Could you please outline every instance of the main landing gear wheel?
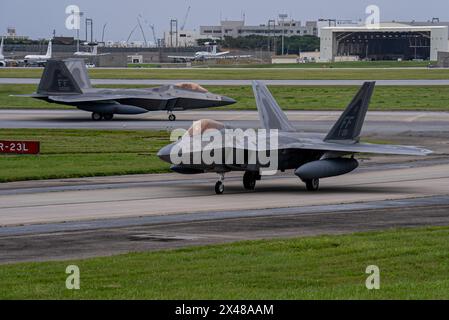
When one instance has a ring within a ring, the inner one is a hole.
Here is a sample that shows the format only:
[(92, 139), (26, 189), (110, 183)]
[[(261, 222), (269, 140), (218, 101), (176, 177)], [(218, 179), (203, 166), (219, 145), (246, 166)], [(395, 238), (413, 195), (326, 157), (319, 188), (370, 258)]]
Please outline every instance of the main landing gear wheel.
[(260, 180), (260, 175), (256, 173), (247, 171), (244, 175), (243, 178), (243, 184), (245, 189), (248, 190), (255, 190), (257, 180)]
[(307, 191), (311, 191), (313, 192), (318, 190), (319, 188), (319, 179), (313, 179), (304, 181), (306, 183), (306, 187)]
[(220, 195), (224, 193), (224, 183), (221, 181), (217, 181), (217, 182), (215, 186), (215, 191), (217, 195)]
[(103, 117), (103, 119), (107, 121), (111, 121), (113, 119), (114, 115), (115, 114), (104, 114)]
[(103, 117), (102, 118), (102, 114), (95, 112), (93, 113), (92, 114), (92, 120), (97, 121), (101, 121)]
[(176, 116), (174, 114), (170, 114), (169, 117), (169, 121), (176, 121)]
[(224, 173), (220, 173), (220, 179), (215, 185), (215, 191), (217, 195), (220, 195), (224, 193)]

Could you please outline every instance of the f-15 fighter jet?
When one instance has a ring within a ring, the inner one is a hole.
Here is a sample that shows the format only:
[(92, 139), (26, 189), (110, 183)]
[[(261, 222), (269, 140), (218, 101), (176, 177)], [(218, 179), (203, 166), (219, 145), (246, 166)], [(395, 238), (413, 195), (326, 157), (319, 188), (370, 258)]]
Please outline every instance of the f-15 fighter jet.
[[(215, 186), (216, 194), (224, 193), (224, 174), (233, 171), (244, 171), (243, 185), (246, 190), (255, 190), (256, 181), (261, 180), (265, 169), (273, 172), (291, 170), (304, 182), (308, 191), (318, 191), (320, 179), (337, 176), (349, 173), (356, 169), (359, 164), (355, 156), (360, 153), (424, 156), (433, 153), (429, 150), (412, 146), (384, 145), (360, 143), (360, 134), (376, 82), (366, 82), (329, 132), (324, 138), (317, 138), (316, 134), (308, 136), (298, 133), (289, 121), (263, 82), (254, 81), (253, 89), (261, 123), (266, 132), (259, 138), (260, 130), (252, 136), (240, 129), (240, 134), (221, 123), (211, 120), (202, 120), (197, 122), (177, 141), (161, 149), (158, 154), (161, 159), (172, 164), (171, 170), (185, 174), (195, 174), (213, 172), (220, 174), (220, 179)], [(201, 134), (201, 139), (196, 141), (191, 138)], [(229, 139), (229, 132), (234, 134)]]
[(44, 100), (48, 102), (69, 105), (92, 113), (92, 119), (96, 121), (105, 120), (112, 120), (114, 114), (139, 114), (154, 111), (168, 111), (170, 121), (176, 120), (173, 111), (224, 106), (234, 104), (236, 100), (211, 93), (196, 83), (183, 83), (146, 89), (107, 89), (93, 88), (90, 81), (84, 61), (76, 59), (62, 60), (48, 60), (36, 93), (22, 96)]

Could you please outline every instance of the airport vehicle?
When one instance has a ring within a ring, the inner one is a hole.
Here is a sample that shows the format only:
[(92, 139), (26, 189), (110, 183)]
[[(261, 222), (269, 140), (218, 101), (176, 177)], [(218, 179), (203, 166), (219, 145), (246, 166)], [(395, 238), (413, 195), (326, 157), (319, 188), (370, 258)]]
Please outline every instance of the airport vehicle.
[(197, 84), (191, 83), (183, 83), (146, 89), (109, 89), (93, 88), (83, 59), (70, 59), (66, 60), (49, 60), (45, 68), (36, 93), (29, 95), (19, 95), (23, 97), (29, 97), (55, 103), (73, 106), (81, 110), (92, 112), (92, 119), (96, 121), (113, 119), (114, 114), (140, 114), (152, 111), (167, 111), (170, 121), (176, 120), (173, 111), (224, 106), (233, 104), (237, 101), (227, 97), (211, 93)]
[(92, 51), (91, 52), (79, 51), (79, 50), (73, 54), (75, 55), (73, 56), (82, 57), (93, 57), (100, 56), (109, 55), (109, 53), (105, 53), (99, 54), (98, 51), (98, 46), (96, 45), (92, 47)]
[[(176, 61), (190, 62), (193, 61), (202, 61), (210, 59), (215, 59), (222, 58), (231, 52), (227, 51), (223, 52), (217, 52), (217, 45), (214, 44), (211, 51), (200, 51), (195, 53), (195, 55), (191, 56), (169, 56), (167, 57), (173, 59)], [(209, 42), (204, 44), (209, 45)]]
[(26, 55), (24, 58), (23, 62), (27, 65), (32, 65), (45, 66), (48, 60), (52, 58), (52, 40), (50, 40), (48, 44), (47, 51), (45, 55)]
[[(212, 120), (199, 120), (177, 141), (162, 148), (158, 154), (161, 159), (172, 164), (171, 170), (184, 174), (196, 174), (214, 172), (219, 174), (220, 179), (215, 186), (215, 192), (221, 195), (224, 191), (224, 174), (231, 171), (244, 171), (243, 185), (246, 190), (255, 190), (256, 181), (261, 180), (265, 170), (270, 169), (272, 163), (262, 162), (258, 153), (262, 152), (271, 156), (270, 162), (277, 161), (273, 174), (279, 171), (294, 170), (294, 174), (304, 182), (308, 191), (318, 191), (320, 179), (337, 176), (349, 173), (356, 169), (360, 163), (354, 158), (357, 153), (386, 154), (424, 156), (433, 152), (422, 148), (413, 146), (384, 145), (360, 143), (360, 135), (373, 91), (375, 86), (375, 82), (366, 82), (359, 91), (330, 131), (324, 138), (318, 134), (306, 134), (297, 132), (279, 106), (265, 85), (259, 81), (254, 81), (253, 87), (260, 120), (263, 128), (272, 133), (264, 138), (251, 141), (245, 140), (245, 136), (232, 139), (226, 136), (226, 132), (230, 127)], [(197, 150), (191, 145), (195, 133), (202, 136), (199, 141)], [(204, 154), (219, 156), (212, 161), (205, 161)], [(236, 156), (239, 151), (244, 155), (243, 161), (238, 161)], [(217, 138), (216, 131), (220, 132), (222, 139)], [(180, 154), (184, 160), (178, 162)], [(195, 152), (198, 160), (194, 162)], [(249, 159), (257, 160), (251, 163)]]

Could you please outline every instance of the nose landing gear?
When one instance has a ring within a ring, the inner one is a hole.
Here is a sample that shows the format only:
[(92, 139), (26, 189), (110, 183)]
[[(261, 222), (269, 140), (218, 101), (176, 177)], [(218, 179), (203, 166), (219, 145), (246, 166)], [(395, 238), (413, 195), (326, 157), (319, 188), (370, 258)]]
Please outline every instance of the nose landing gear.
[(176, 121), (176, 117), (170, 110), (169, 114), (169, 118), (168, 116), (169, 121)]

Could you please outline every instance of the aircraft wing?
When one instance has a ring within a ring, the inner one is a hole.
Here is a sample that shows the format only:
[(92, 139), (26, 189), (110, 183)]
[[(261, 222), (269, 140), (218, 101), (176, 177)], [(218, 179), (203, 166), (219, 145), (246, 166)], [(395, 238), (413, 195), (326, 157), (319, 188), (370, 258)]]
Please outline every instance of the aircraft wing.
[[(71, 95), (51, 96), (47, 97), (51, 100), (55, 102), (69, 103), (92, 102), (112, 101), (116, 101), (134, 99), (149, 99), (154, 100), (155, 98), (154, 96), (136, 95), (138, 96), (120, 95), (109, 94), (105, 95)], [(173, 97), (168, 97), (158, 96), (156, 100), (167, 101), (173, 99)]]
[(183, 60), (188, 61), (192, 61), (196, 59), (196, 57), (192, 56), (168, 56), (168, 58), (172, 59)]
[(424, 148), (413, 146), (391, 145), (384, 145), (364, 143), (345, 144), (341, 143), (323, 142), (301, 142), (291, 142), (283, 143), (279, 142), (279, 149), (293, 149), (314, 150), (334, 152), (339, 152), (348, 154), (357, 153), (370, 153), (374, 154), (397, 155), (426, 156), (434, 152)]

